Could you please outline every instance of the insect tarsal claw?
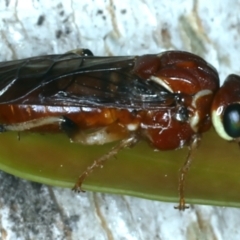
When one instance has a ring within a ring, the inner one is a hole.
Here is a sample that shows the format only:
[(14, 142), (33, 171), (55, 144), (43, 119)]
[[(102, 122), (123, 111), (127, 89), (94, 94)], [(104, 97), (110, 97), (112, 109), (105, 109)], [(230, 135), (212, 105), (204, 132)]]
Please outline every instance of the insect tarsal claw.
[(77, 193), (82, 193), (87, 192), (85, 191), (81, 188), (82, 187), (77, 184), (74, 184), (76, 185), (72, 188), (72, 192), (73, 191)]
[(179, 202), (179, 205), (174, 207), (174, 208), (179, 210), (180, 211), (184, 211), (185, 209), (189, 209), (189, 205), (185, 205), (185, 199), (183, 198), (181, 198)]

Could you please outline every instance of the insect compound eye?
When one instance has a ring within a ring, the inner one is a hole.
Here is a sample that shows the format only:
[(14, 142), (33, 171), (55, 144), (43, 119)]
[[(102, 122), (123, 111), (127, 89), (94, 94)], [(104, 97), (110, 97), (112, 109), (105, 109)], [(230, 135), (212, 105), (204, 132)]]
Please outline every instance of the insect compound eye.
[(223, 115), (223, 125), (226, 132), (229, 136), (233, 138), (237, 138), (240, 137), (240, 104), (236, 103), (228, 106), (226, 108)]

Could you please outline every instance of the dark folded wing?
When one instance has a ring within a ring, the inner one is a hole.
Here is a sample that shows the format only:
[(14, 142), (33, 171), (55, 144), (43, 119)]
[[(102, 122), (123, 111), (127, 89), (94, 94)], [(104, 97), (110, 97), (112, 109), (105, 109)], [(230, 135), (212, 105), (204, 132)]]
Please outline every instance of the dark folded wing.
[(135, 61), (135, 57), (105, 57), (83, 56), (71, 53), (60, 55), (50, 55), (0, 63), (0, 104), (20, 104), (43, 105), (78, 106), (84, 106), (88, 107), (101, 106), (123, 108), (162, 108), (169, 107), (174, 101), (174, 95), (159, 85), (146, 79), (142, 79), (133, 72)]

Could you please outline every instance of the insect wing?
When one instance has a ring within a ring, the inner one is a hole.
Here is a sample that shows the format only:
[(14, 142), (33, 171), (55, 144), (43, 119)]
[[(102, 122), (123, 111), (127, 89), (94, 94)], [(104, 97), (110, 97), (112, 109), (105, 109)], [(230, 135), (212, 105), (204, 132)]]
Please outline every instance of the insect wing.
[(144, 109), (151, 108), (155, 109), (169, 107), (174, 101), (174, 95), (161, 86), (151, 81), (142, 78), (133, 73), (133, 69), (135, 62), (135, 57), (105, 57), (83, 56), (71, 53), (60, 55), (49, 55), (2, 63), (0, 65), (0, 104), (20, 104), (43, 105), (78, 106), (94, 107), (95, 106), (134, 108)]

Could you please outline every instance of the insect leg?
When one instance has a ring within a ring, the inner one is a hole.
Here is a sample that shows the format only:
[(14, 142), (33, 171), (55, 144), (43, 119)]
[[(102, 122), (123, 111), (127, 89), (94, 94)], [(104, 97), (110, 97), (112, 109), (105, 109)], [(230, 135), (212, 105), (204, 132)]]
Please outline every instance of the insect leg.
[(137, 136), (135, 135), (130, 136), (130, 137), (120, 141), (116, 146), (111, 149), (108, 153), (97, 159), (80, 175), (72, 190), (78, 192), (84, 191), (81, 188), (81, 186), (86, 177), (96, 168), (97, 168), (103, 165), (104, 162), (114, 156), (121, 150), (127, 147), (130, 147), (134, 145), (138, 140)]
[(185, 205), (185, 199), (184, 194), (185, 182), (186, 176), (192, 162), (193, 156), (194, 151), (196, 150), (200, 142), (201, 138), (199, 134), (195, 134), (197, 135), (194, 135), (190, 144), (188, 154), (185, 162), (184, 163), (184, 164), (180, 170), (179, 177), (179, 185), (178, 187), (180, 200), (179, 198), (179, 205), (175, 207), (175, 209), (184, 210), (190, 207)]
[(106, 143), (112, 142), (127, 138), (129, 135), (129, 133), (124, 126), (120, 125), (116, 122), (104, 127), (96, 128), (98, 129), (88, 130), (83, 130), (79, 128), (75, 122), (70, 119), (64, 116), (64, 120), (61, 124), (61, 130), (65, 132), (72, 142), (75, 142), (80, 143), (86, 145), (102, 145)]

